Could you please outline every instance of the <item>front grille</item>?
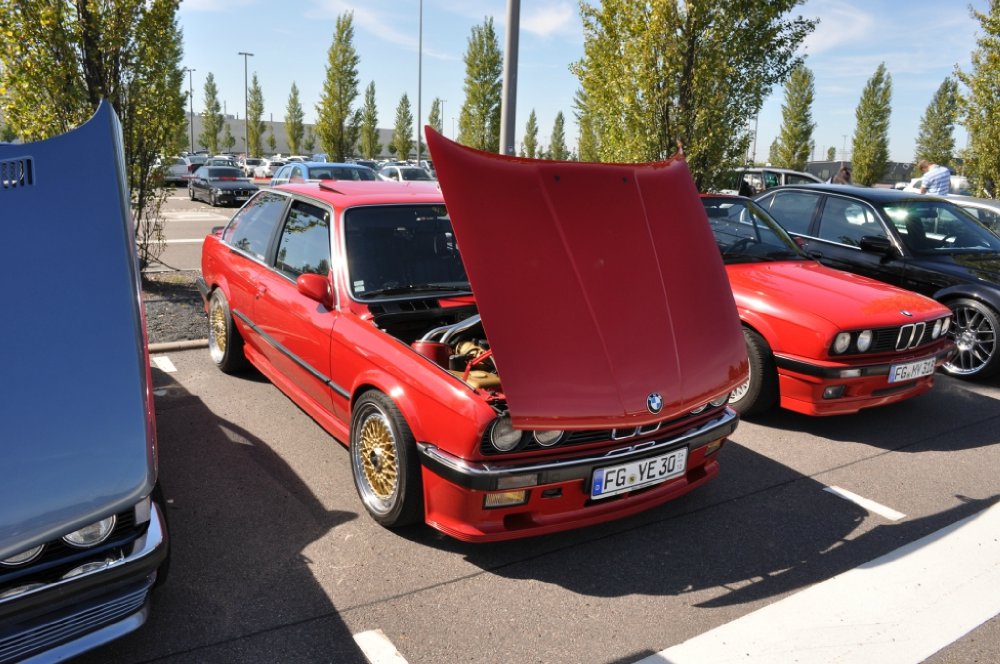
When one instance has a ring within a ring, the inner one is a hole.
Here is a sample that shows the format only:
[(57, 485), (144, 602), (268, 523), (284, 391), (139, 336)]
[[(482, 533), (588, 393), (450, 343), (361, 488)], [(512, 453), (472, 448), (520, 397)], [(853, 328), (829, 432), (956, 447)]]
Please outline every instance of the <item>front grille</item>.
[(15, 159), (0, 161), (0, 189), (10, 189), (34, 185), (34, 174), (32, 157), (24, 157)]
[(83, 635), (119, 621), (139, 611), (146, 600), (150, 587), (144, 583), (143, 586), (126, 594), (50, 620), (43, 617), (39, 622), (26, 628), (15, 626), (15, 632), (8, 634), (0, 634), (0, 664), (17, 661), (36, 653), (49, 649)]
[(933, 321), (926, 323), (921, 322), (898, 327), (884, 328), (873, 330), (874, 338), (872, 345), (867, 353), (880, 353), (898, 351), (903, 351), (918, 347), (933, 341), (932, 337)]

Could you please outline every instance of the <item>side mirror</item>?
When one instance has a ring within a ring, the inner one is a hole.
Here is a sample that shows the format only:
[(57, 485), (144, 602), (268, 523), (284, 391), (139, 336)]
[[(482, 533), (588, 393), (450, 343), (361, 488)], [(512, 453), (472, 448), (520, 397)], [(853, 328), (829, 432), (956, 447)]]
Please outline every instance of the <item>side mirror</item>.
[(328, 309), (332, 310), (333, 306), (333, 301), (330, 282), (328, 277), (312, 273), (307, 273), (299, 276), (296, 281), (297, 288), (300, 293), (313, 300), (321, 304)]
[(859, 246), (861, 250), (868, 252), (883, 254), (890, 254), (893, 250), (893, 245), (887, 237), (879, 236), (864, 236), (860, 239)]

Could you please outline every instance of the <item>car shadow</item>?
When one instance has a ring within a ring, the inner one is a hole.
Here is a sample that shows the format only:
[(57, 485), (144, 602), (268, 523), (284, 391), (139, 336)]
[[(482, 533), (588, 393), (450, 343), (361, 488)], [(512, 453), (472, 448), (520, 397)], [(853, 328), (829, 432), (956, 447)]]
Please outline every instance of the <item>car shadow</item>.
[(823, 437), (831, 440), (856, 442), (887, 450), (912, 453), (972, 449), (997, 444), (1000, 440), (1000, 428), (979, 426), (983, 422), (1000, 417), (1000, 400), (976, 392), (963, 382), (938, 376), (931, 391), (921, 396), (895, 404), (861, 411), (855, 414), (820, 418), (803, 415), (782, 409), (775, 409), (761, 416), (749, 419), (754, 424)]
[(214, 413), (170, 376), (153, 367), (158, 429), (160, 479), (165, 498), (171, 551), (169, 580), (155, 592), (148, 623), (137, 631), (83, 656), (78, 662), (135, 662), (166, 658), (188, 661), (230, 661), (249, 662), (306, 661), (368, 662), (317, 579), (303, 551), (334, 528), (358, 517), (354, 512), (327, 510), (310, 488), (267, 443)]

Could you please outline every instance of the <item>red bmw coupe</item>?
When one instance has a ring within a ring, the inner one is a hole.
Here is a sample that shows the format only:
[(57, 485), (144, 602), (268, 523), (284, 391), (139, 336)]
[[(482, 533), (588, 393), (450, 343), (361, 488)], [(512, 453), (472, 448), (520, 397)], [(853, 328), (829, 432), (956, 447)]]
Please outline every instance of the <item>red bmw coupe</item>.
[(727, 405), (731, 391), (747, 379), (746, 350), (724, 269), (685, 163), (680, 159), (648, 165), (603, 165), (517, 159), (470, 150), (430, 133), (428, 138), (441, 184), (338, 181), (284, 186), (257, 194), (224, 228), (204, 240), (202, 291), (210, 319), (210, 356), (223, 371), (235, 371), (248, 360), (347, 447), (357, 490), (368, 513), (387, 528), (423, 521), (457, 539), (487, 541), (550, 533), (634, 514), (690, 491), (718, 473), (717, 453), (739, 418)]
[(951, 310), (930, 298), (883, 283), (824, 266), (808, 257), (772, 218), (750, 199), (730, 196), (702, 196), (702, 201), (727, 271), (743, 327), (750, 364), (749, 378), (731, 396), (729, 405), (745, 416), (778, 406), (809, 415), (851, 414), (861, 409), (893, 403), (925, 393), (933, 386), (935, 370), (953, 356), (956, 347), (950, 336)]

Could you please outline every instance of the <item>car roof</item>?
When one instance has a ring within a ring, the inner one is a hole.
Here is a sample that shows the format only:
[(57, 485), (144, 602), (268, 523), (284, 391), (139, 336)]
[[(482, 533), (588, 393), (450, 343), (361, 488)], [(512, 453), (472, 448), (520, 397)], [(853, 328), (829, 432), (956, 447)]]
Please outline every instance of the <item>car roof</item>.
[(767, 196), (777, 192), (794, 190), (819, 192), (844, 195), (879, 204), (893, 203), (910, 200), (924, 200), (929, 199), (941, 201), (946, 199), (940, 197), (886, 188), (824, 183), (802, 184), (786, 185), (769, 189), (762, 193), (759, 197)]
[(422, 181), (413, 182), (336, 180), (317, 183), (285, 184), (277, 186), (275, 190), (289, 192), (324, 202), (338, 209), (361, 205), (396, 204), (443, 204), (444, 200), (440, 189), (436, 182)]

